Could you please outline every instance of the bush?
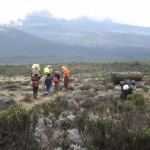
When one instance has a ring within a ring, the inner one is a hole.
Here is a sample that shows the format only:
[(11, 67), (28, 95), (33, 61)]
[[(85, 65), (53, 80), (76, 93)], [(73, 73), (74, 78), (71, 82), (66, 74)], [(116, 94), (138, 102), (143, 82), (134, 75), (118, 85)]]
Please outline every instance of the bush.
[(137, 93), (133, 94), (127, 96), (127, 100), (134, 102), (135, 105), (140, 106), (144, 106), (145, 104), (145, 100), (144, 95)]
[(134, 110), (135, 108), (135, 106), (132, 101), (123, 101), (125, 102), (118, 103), (118, 106), (119, 110), (124, 112), (129, 111), (127, 112)]
[(63, 150), (68, 150), (70, 146), (70, 140), (66, 137), (64, 137), (61, 141), (60, 145), (62, 149)]
[(1, 143), (1, 149), (5, 150), (10, 149), (27, 149), (29, 150), (34, 149), (38, 149), (38, 148), (34, 140), (33, 133), (32, 135), (34, 128), (33, 123), (36, 123), (30, 118), (34, 115), (31, 114), (31, 111), (27, 111), (25, 108), (20, 105), (14, 105), (12, 106), (11, 106), (7, 109), (1, 112), (0, 115), (0, 135), (2, 140)]
[(42, 111), (44, 116), (48, 116), (50, 112), (50, 108), (48, 104), (49, 103), (43, 103), (41, 106)]
[(101, 148), (105, 148), (106, 146), (109, 142), (113, 136), (112, 136), (116, 130), (117, 128), (117, 122), (114, 120), (108, 117), (104, 118), (105, 117), (99, 117), (98, 119), (94, 121), (95, 120), (89, 120), (87, 126), (90, 136), (91, 135), (93, 143), (95, 146), (96, 147)]
[(12, 130), (12, 132), (15, 128), (15, 130), (19, 130), (20, 128), (20, 130), (25, 129), (26, 122), (29, 118), (29, 115), (27, 110), (20, 105), (15, 105), (11, 106), (7, 109), (4, 111), (0, 113), (0, 124), (2, 128), (3, 126), (6, 130), (7, 127), (8, 130)]

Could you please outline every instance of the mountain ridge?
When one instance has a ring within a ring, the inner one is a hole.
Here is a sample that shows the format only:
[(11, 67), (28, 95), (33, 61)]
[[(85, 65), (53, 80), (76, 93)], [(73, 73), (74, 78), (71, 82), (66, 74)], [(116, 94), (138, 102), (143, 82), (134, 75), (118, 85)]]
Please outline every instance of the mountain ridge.
[[(22, 25), (18, 26), (11, 24), (6, 27), (0, 27), (0, 64), (7, 64), (13, 63), (17, 64), (32, 63), (62, 62), (79, 61), (118, 61), (123, 60), (127, 61), (142, 60), (150, 60), (150, 35), (148, 35), (150, 32), (150, 28), (138, 27), (134, 28), (134, 32), (138, 29), (135, 35), (131, 32), (127, 33), (125, 29), (123, 33), (119, 31), (125, 27), (123, 25), (121, 29), (117, 28), (120, 24), (117, 27), (109, 20), (95, 24), (86, 18), (81, 18), (77, 20), (69, 21), (54, 18), (50, 15), (46, 14), (47, 17), (43, 17), (45, 14), (37, 13), (28, 15), (26, 19), (22, 21)], [(104, 28), (108, 30), (104, 32)], [(147, 31), (147, 35), (143, 33)], [(134, 27), (132, 26), (129, 31)], [(114, 32), (115, 28), (117, 31)], [(139, 34), (141, 32), (144, 34)], [(101, 30), (97, 29), (100, 28)]]

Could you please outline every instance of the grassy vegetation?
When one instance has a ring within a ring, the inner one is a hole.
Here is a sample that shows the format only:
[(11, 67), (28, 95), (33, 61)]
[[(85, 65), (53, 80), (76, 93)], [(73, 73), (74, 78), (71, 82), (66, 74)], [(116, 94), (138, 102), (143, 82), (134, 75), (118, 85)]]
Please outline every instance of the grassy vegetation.
[[(149, 104), (145, 105), (143, 95), (139, 94), (135, 94), (135, 95), (130, 96), (127, 101), (119, 102), (115, 103), (113, 102), (108, 104), (106, 103), (101, 104), (101, 106), (97, 107), (94, 112), (90, 110), (90, 111), (83, 112), (77, 117), (76, 118), (76, 125), (80, 133), (83, 137), (86, 147), (90, 150), (104, 150), (102, 149), (109, 150), (146, 150), (150, 149), (150, 130), (149, 117), (148, 117), (150, 105)], [(109, 108), (109, 114), (107, 111)]]
[[(145, 75), (149, 75), (149, 70), (150, 62), (140, 62), (136, 61), (134, 62), (91, 62), (87, 63), (83, 62), (75, 63), (75, 62), (63, 64), (53, 64), (51, 65), (55, 68), (53, 69), (57, 69), (61, 71), (61, 66), (64, 65), (68, 67), (71, 71), (71, 73), (75, 74), (78, 73), (92, 73), (94, 74), (96, 72), (103, 72), (103, 73), (115, 71), (139, 71), (145, 74)], [(9, 76), (23, 75), (24, 76), (30, 76), (30, 73), (31, 65), (0, 65), (0, 75)], [(41, 64), (41, 70), (43, 71), (45, 64)]]

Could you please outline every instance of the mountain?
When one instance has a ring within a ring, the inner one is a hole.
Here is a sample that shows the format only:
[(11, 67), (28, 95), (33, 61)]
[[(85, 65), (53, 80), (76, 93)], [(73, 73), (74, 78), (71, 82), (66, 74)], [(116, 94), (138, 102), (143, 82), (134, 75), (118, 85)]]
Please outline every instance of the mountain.
[(0, 27), (0, 64), (13, 63), (41, 63), (58, 62), (81, 61), (106, 61), (129, 60), (150, 60), (150, 28), (132, 26), (115, 23), (110, 20), (101, 21), (101, 22), (91, 20), (85, 17), (74, 20), (55, 19), (53, 16), (46, 12), (37, 12), (31, 14), (27, 16), (25, 20), (22, 20), (22, 26), (17, 26), (13, 24), (13, 23), (6, 27)]
[[(110, 44), (118, 46), (124, 46), (128, 45), (130, 47), (138, 46), (136, 47), (145, 46), (149, 46), (149, 42), (148, 42), (150, 34), (150, 28), (141, 27), (125, 25), (114, 23), (110, 20), (101, 21), (101, 22), (91, 20), (85, 17), (80, 18), (75, 20), (71, 20), (57, 19), (55, 18), (51, 15), (45, 12), (37, 12), (39, 13), (34, 13), (27, 16), (25, 20), (23, 20), (22, 25), (20, 29), (49, 40), (70, 45), (80, 45), (88, 47), (91, 46), (91, 47), (96, 46), (101, 46), (101, 44)], [(135, 45), (132, 44), (134, 43)]]
[(65, 60), (70, 61), (75, 59), (68, 57), (71, 55), (75, 57), (77, 57), (76, 60), (78, 59), (78, 55), (75, 53), (79, 53), (80, 50), (80, 57), (82, 57), (83, 53), (82, 47), (75, 46), (73, 47), (68, 45), (55, 43), (56, 42), (51, 42), (26, 32), (16, 29), (8, 27), (0, 27), (0, 64), (14, 64), (33, 63), (37, 63), (41, 62), (42, 63), (50, 61), (52, 62), (56, 62), (60, 60), (61, 57), (61, 61)]
[[(42, 12), (35, 12), (28, 15), (27, 16), (24, 21), (23, 19), (22, 22), (22, 27), (23, 29), (27, 29), (29, 31), (35, 27), (35, 31), (36, 30), (41, 27), (41, 28), (43, 27), (66, 28), (77, 28), (93, 30), (98, 31), (106, 31), (111, 32), (126, 33), (135, 34), (150, 35), (150, 27), (145, 27), (135, 26), (123, 24), (113, 22), (109, 19), (106, 19), (102, 21), (97, 21), (86, 17), (82, 17), (77, 19), (69, 20), (54, 18), (50, 13), (45, 11), (40, 11)], [(34, 31), (33, 29), (32, 31)]]

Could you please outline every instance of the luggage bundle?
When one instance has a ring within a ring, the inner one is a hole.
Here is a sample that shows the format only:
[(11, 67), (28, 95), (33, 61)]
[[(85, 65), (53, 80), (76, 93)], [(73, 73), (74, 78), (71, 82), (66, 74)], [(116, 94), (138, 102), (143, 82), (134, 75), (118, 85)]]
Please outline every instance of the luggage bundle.
[(31, 70), (31, 74), (33, 75), (37, 74), (38, 76), (40, 73), (40, 65), (38, 64), (33, 64)]
[(53, 70), (54, 69), (50, 66), (52, 65), (47, 65), (44, 69), (44, 73), (45, 75), (50, 74), (52, 74)]
[(69, 75), (70, 73), (69, 69), (66, 68), (68, 67), (62, 66), (62, 71), (63, 75)]
[(121, 80), (122, 81), (126, 79), (134, 80), (137, 81), (141, 81), (143, 77), (143, 73), (134, 71), (127, 71), (129, 72), (125, 71), (123, 72), (112, 72), (111, 75), (111, 79), (114, 84), (119, 84)]

